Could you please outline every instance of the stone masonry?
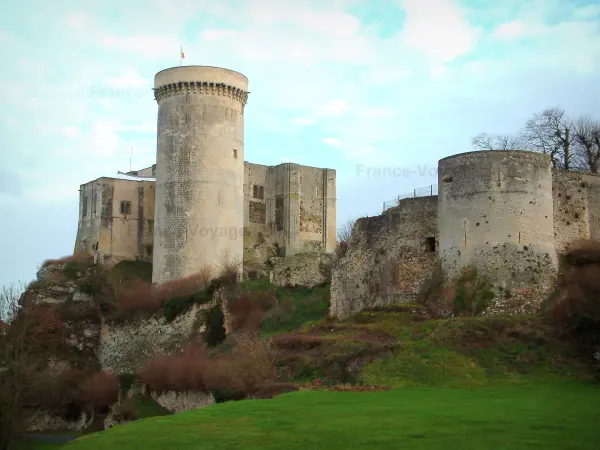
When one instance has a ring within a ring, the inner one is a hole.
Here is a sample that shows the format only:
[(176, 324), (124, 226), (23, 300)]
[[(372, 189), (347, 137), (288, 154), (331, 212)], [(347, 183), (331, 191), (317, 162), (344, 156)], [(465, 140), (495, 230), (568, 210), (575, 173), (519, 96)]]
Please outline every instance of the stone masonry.
[(485, 151), (459, 154), (440, 160), (438, 166), (438, 196), (402, 199), (397, 206), (379, 216), (360, 219), (355, 224), (347, 254), (335, 263), (332, 276), (330, 316), (343, 319), (365, 308), (414, 300), (431, 277), (439, 262), (447, 281), (457, 276), (464, 267), (474, 267), (492, 281), (494, 297), (484, 314), (534, 312), (552, 290), (556, 281), (559, 257), (569, 243), (581, 239), (600, 239), (600, 176), (552, 169), (549, 157), (538, 153), (522, 151)]

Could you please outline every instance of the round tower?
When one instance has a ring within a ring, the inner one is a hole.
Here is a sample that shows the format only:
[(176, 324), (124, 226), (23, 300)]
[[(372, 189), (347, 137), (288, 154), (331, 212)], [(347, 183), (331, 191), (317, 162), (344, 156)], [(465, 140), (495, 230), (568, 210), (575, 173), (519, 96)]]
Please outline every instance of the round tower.
[(203, 66), (184, 66), (162, 70), (155, 75), (154, 92), (158, 107), (156, 185), (153, 261), (153, 282), (158, 284), (195, 274), (207, 266), (216, 271), (226, 259), (240, 263), (243, 259), (243, 222), (244, 202), (243, 188), (244, 166), (244, 109), (248, 95), (248, 79), (242, 74), (222, 68)]
[(457, 277), (463, 268), (470, 266), (491, 279), (495, 297), (489, 305), (489, 312), (522, 312), (535, 310), (553, 289), (557, 271), (557, 258), (554, 241), (551, 159), (547, 155), (525, 151), (479, 151), (455, 155), (440, 160), (438, 166), (438, 221), (439, 255), (442, 268), (449, 279)]

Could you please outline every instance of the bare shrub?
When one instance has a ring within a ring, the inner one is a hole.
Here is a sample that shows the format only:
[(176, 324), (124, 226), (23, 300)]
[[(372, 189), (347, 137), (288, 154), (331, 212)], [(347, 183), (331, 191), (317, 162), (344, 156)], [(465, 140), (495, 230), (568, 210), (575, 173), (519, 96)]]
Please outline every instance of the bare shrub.
[(356, 221), (355, 219), (348, 219), (337, 231), (337, 239), (336, 256), (340, 257), (344, 256), (348, 250), (349, 244)]
[(140, 280), (135, 280), (125, 285), (117, 286), (115, 289), (116, 305), (118, 310), (122, 312), (144, 311), (153, 312), (157, 310), (162, 306), (162, 302), (159, 296), (155, 292), (151, 284)]
[(214, 277), (213, 271), (208, 267), (204, 267), (199, 271), (192, 275), (164, 283), (157, 287), (156, 292), (156, 296), (163, 302), (172, 297), (182, 297), (191, 295), (203, 289), (207, 288)]
[(70, 262), (83, 263), (91, 263), (93, 260), (93, 256), (87, 253), (83, 252), (79, 252), (72, 255), (65, 256), (57, 259), (48, 259), (43, 262), (42, 267), (50, 265), (62, 265)]
[(140, 373), (140, 381), (153, 391), (158, 393), (170, 391), (197, 391), (208, 392), (216, 390), (228, 390), (232, 392), (241, 392), (248, 395), (254, 392), (261, 387), (275, 380), (276, 373), (274, 356), (270, 342), (248, 334), (242, 334), (236, 338), (237, 346), (232, 354), (223, 354), (213, 359), (208, 355), (205, 345), (199, 342), (193, 342), (176, 354), (165, 356), (159, 356), (147, 362)]
[(234, 256), (230, 252), (226, 250), (223, 254), (221, 261), (219, 265), (218, 278), (224, 285), (230, 285), (235, 284), (239, 281), (239, 277), (241, 269), (243, 265), (243, 260)]
[(118, 379), (115, 375), (105, 372), (99, 372), (90, 376), (80, 384), (80, 392), (79, 399), (84, 405), (91, 406), (97, 411), (107, 408), (118, 400), (119, 390), (119, 383)]

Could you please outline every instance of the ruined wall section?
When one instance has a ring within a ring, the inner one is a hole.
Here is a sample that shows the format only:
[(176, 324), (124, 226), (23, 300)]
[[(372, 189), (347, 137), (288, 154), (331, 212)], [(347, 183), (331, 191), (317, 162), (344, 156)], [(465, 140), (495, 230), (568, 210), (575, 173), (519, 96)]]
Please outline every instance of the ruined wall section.
[(330, 315), (339, 319), (343, 319), (366, 308), (388, 304), (405, 302), (414, 300), (425, 280), (431, 278), (436, 264), (436, 256), (437, 196), (403, 199), (393, 210), (379, 216), (364, 218), (357, 220), (351, 237), (347, 254), (335, 263), (332, 274)]
[(600, 176), (596, 175), (567, 171), (559, 169), (553, 169), (553, 178), (554, 226), (556, 248), (559, 253), (563, 253), (570, 242), (581, 239), (600, 239)]
[(336, 245), (336, 183), (336, 174), (334, 170), (303, 166), (299, 166), (299, 237), (298, 246), (300, 251), (317, 251), (334, 252)]
[(244, 162), (244, 259), (245, 263), (252, 264), (264, 263), (268, 258), (275, 255), (273, 248), (275, 240), (270, 232), (270, 225), (274, 220), (274, 194), (268, 190), (269, 166)]
[(554, 243), (554, 231), (551, 162), (546, 154), (520, 151), (485, 151), (460, 154), (439, 160), (439, 196), (438, 213), (439, 255), (442, 267), (450, 279), (458, 276), (461, 269), (472, 265), (482, 274), (491, 277), (495, 299), (489, 303), (488, 313), (519, 312), (533, 312), (553, 289), (557, 267), (557, 260)]
[(221, 68), (197, 66), (184, 66), (164, 70), (155, 75), (155, 98), (158, 103), (158, 124), (153, 282), (158, 284), (190, 275), (208, 266), (218, 270), (225, 256), (239, 261), (243, 259), (244, 193), (244, 109), (248, 93), (248, 79), (236, 72)]

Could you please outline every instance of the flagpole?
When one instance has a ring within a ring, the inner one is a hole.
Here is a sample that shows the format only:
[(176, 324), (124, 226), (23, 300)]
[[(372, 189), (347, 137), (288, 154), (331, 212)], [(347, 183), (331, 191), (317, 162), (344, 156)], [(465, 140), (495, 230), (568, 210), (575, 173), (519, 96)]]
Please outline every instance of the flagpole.
[(180, 48), (180, 65), (181, 67), (182, 57), (181, 59), (182, 51), (182, 45)]

